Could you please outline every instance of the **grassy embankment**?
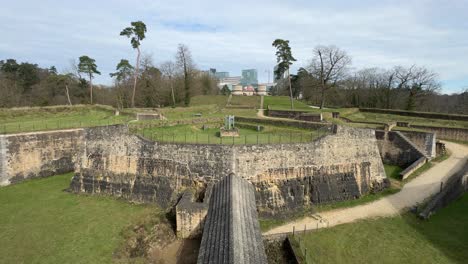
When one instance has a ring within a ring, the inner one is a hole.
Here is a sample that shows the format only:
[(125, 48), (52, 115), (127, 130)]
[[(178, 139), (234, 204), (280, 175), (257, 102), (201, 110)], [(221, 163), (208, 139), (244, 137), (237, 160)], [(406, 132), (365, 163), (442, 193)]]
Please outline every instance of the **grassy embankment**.
[(123, 115), (115, 116), (113, 108), (106, 106), (92, 106), (78, 105), (70, 107), (66, 106), (46, 107), (17, 108), (7, 109), (0, 109), (0, 133), (10, 133), (49, 130), (96, 126), (114, 124), (120, 124), (134, 118), (128, 115)]
[(407, 213), (402, 216), (364, 220), (353, 223), (340, 225), (335, 227), (304, 234), (298, 234), (293, 238), (296, 249), (300, 246), (302, 251), (307, 247), (307, 260), (311, 263), (446, 263), (465, 263), (468, 258), (468, 230), (465, 225), (468, 221), (468, 193), (461, 198), (439, 211), (427, 221), (420, 220), (413, 214)]
[(242, 123), (237, 123), (240, 135), (239, 137), (233, 137), (221, 138), (219, 135), (219, 128), (223, 126), (223, 122), (205, 123), (205, 129), (203, 129), (203, 124), (185, 125), (163, 126), (148, 127), (138, 130), (137, 133), (151, 139), (162, 142), (167, 142), (211, 144), (257, 144), (276, 143), (307, 142), (312, 141), (324, 133), (317, 130), (313, 131), (291, 127), (265, 126), (263, 130), (259, 131), (249, 128), (242, 128)]
[(151, 214), (158, 210), (154, 206), (140, 205), (135, 205), (109, 197), (101, 196), (76, 195), (64, 191), (69, 185), (72, 174), (66, 174), (42, 179), (31, 180), (18, 184), (0, 188), (0, 263), (112, 263), (114, 252), (124, 240), (122, 233), (126, 227)]

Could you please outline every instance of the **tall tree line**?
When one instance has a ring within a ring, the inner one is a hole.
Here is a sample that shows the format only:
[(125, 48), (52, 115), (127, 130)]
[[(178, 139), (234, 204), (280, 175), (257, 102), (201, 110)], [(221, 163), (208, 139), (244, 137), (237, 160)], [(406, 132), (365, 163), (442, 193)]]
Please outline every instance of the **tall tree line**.
[(321, 107), (362, 107), (426, 111), (460, 113), (468, 114), (468, 88), (458, 94), (449, 95), (441, 94), (441, 86), (438, 74), (424, 66), (417, 65), (405, 66), (397, 65), (387, 68), (373, 68), (351, 69), (352, 58), (345, 51), (333, 45), (327, 46), (320, 45), (314, 48), (307, 65), (299, 69), (296, 74), (290, 74), (291, 86), (285, 84), (282, 78), (277, 79), (278, 87), (272, 90), (274, 94), (288, 95), (292, 94), (296, 98), (301, 98), (309, 103)]

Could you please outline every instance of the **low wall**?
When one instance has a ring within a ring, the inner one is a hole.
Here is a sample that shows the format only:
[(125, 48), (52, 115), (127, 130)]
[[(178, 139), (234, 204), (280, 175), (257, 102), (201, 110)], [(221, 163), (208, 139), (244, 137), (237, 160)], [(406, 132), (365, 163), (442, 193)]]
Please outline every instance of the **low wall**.
[(428, 219), (434, 212), (446, 206), (451, 202), (458, 198), (465, 192), (468, 190), (468, 162), (461, 170), (457, 172), (448, 179), (443, 185), (440, 192), (433, 197), (431, 199), (426, 205), (422, 211), (419, 216), (424, 219)]
[(315, 122), (300, 121), (292, 120), (288, 120), (266, 119), (255, 118), (241, 117), (237, 117), (236, 115), (236, 121), (243, 122), (262, 124), (267, 124), (278, 126), (288, 126), (306, 129), (317, 129), (326, 127), (331, 128), (332, 124), (323, 123)]
[(468, 129), (466, 128), (461, 128), (441, 127), (427, 126), (415, 125), (411, 125), (412, 128), (414, 128), (428, 131), (436, 134), (439, 139), (453, 140), (464, 141), (468, 141)]
[(268, 109), (267, 114), (268, 112), (268, 116), (273, 117), (287, 118), (306, 121), (316, 122), (320, 122), (323, 120), (322, 115), (321, 113), (313, 113), (306, 111), (285, 110), (276, 110)]
[(383, 109), (369, 108), (360, 108), (359, 111), (364, 112), (380, 113), (385, 114), (393, 114), (397, 115), (410, 116), (426, 118), (440, 119), (453, 120), (468, 121), (468, 115), (454, 114), (435, 113), (425, 112), (406, 111), (402, 110)]
[(400, 175), (402, 179), (403, 180), (407, 178), (414, 172), (421, 167), (427, 162), (427, 158), (425, 157), (421, 157), (421, 158), (417, 160), (414, 162), (400, 173)]
[(68, 130), (37, 132), (0, 135), (0, 185), (8, 185), (12, 183), (16, 183), (26, 179), (49, 176), (73, 171), (78, 154), (82, 150), (83, 134), (84, 129), (72, 129)]

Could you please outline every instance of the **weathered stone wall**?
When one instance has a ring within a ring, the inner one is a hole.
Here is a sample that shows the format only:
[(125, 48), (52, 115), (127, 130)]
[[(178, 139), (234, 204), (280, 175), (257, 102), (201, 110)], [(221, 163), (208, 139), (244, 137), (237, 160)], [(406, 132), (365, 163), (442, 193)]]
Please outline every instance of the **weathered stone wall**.
[(461, 128), (441, 127), (427, 126), (415, 125), (411, 125), (412, 128), (422, 129), (423, 130), (431, 132), (436, 134), (439, 139), (455, 140), (464, 141), (468, 141), (468, 129), (466, 128)]
[(283, 126), (296, 127), (306, 129), (317, 129), (331, 127), (331, 124), (327, 123), (312, 122), (296, 120), (291, 120), (283, 119), (285, 120), (273, 119), (262, 119), (258, 118), (240, 117), (236, 117), (236, 121), (260, 124), (267, 124), (279, 126)]
[(285, 118), (289, 118), (299, 120), (315, 122), (320, 122), (323, 120), (322, 115), (321, 113), (313, 113), (306, 111), (283, 110), (275, 110), (269, 109), (268, 112), (268, 116), (275, 117)]
[(408, 139), (404, 135), (397, 131), (382, 131), (376, 130), (375, 133), (381, 157), (384, 163), (389, 164), (397, 165), (403, 168), (405, 168), (409, 166), (420, 158), (425, 156), (423, 152), (420, 150)]
[(400, 132), (415, 144), (419, 149), (423, 151), (425, 155), (429, 158), (433, 158), (436, 157), (436, 135), (433, 133), (424, 132), (408, 131), (400, 131)]
[(186, 187), (200, 188), (207, 182), (219, 179), (232, 172), (254, 183), (258, 194), (258, 205), (268, 211), (282, 211), (297, 205), (306, 206), (314, 202), (326, 202), (354, 198), (373, 190), (378, 190), (385, 186), (385, 175), (373, 131), (368, 130), (340, 127), (335, 134), (327, 135), (314, 142), (297, 144), (253, 145), (214, 145), (176, 144), (152, 142), (136, 136), (127, 134), (124, 127), (119, 129), (87, 129), (85, 135), (86, 144), (80, 159), (79, 167), (71, 185), (75, 192), (107, 193), (138, 201), (155, 202), (163, 206), (170, 206)]
[(468, 162), (461, 170), (451, 175), (441, 187), (442, 187), (439, 193), (435, 195), (429, 200), (420, 214), (421, 218), (427, 219), (436, 211), (446, 206), (453, 201), (457, 199), (461, 196), (468, 190)]
[(201, 235), (203, 231), (203, 228), (208, 209), (209, 202), (209, 198), (211, 194), (211, 184), (203, 200), (204, 201), (197, 201), (197, 193), (192, 189), (187, 189), (183, 194), (176, 206), (176, 226), (177, 236), (181, 238), (193, 238)]
[(468, 115), (454, 114), (435, 113), (427, 112), (406, 111), (404, 110), (385, 109), (367, 108), (360, 108), (359, 111), (364, 112), (371, 112), (375, 113), (392, 114), (406, 116), (411, 116), (427, 118), (441, 119), (452, 120), (468, 121)]
[(12, 183), (16, 183), (30, 178), (45, 177), (57, 174), (73, 171), (77, 155), (81, 151), (83, 139), (83, 129), (72, 129), (70, 130), (50, 131), (0, 135), (0, 185), (8, 185)]

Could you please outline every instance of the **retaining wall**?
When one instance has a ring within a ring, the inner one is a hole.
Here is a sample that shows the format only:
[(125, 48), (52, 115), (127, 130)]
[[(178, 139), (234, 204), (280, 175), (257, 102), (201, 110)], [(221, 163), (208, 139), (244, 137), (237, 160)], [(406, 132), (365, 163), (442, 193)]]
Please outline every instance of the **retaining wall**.
[(423, 152), (414, 144), (408, 139), (404, 135), (397, 131), (384, 131), (376, 130), (375, 133), (381, 157), (384, 163), (389, 164), (397, 165), (403, 168), (406, 168), (419, 159), (425, 156)]
[(387, 186), (386, 178), (373, 131), (343, 127), (338, 127), (335, 132), (310, 143), (258, 145), (216, 145), (182, 144), (152, 142), (140, 137), (128, 134), (124, 131), (101, 129), (87, 130), (85, 134), (86, 145), (80, 157), (80, 163), (70, 187), (76, 192), (105, 193), (120, 196), (128, 199), (146, 202), (156, 202), (162, 206), (171, 206), (181, 191), (188, 187), (199, 188), (205, 183), (218, 180), (229, 173), (233, 173), (252, 182), (256, 188), (257, 204), (263, 213), (287, 212), (292, 208), (300, 208), (316, 203), (356, 198), (373, 190), (379, 190)]
[(431, 199), (426, 205), (420, 214), (420, 217), (424, 219), (428, 219), (434, 212), (446, 206), (451, 202), (460, 197), (465, 192), (468, 190), (468, 162), (462, 169), (451, 176), (443, 185), (440, 192), (433, 197)]
[(468, 141), (468, 129), (466, 128), (461, 128), (441, 127), (427, 126), (415, 125), (411, 125), (412, 128), (415, 128), (428, 131), (436, 134), (439, 139), (455, 140), (464, 141)]
[(427, 112), (420, 112), (410, 111), (398, 110), (386, 109), (366, 108), (360, 108), (359, 111), (364, 112), (371, 112), (376, 113), (391, 114), (407, 116), (412, 116), (426, 118), (440, 119), (453, 120), (468, 121), (468, 115), (454, 114), (433, 113)]
[(436, 156), (436, 137), (435, 133), (420, 132), (412, 131), (399, 131), (412, 142), (429, 158), (435, 158)]
[(84, 129), (71, 129), (67, 130), (23, 133), (4, 135), (0, 135), (0, 185), (8, 185), (12, 183), (16, 183), (26, 179), (49, 176), (73, 171), (78, 154), (82, 148)]

